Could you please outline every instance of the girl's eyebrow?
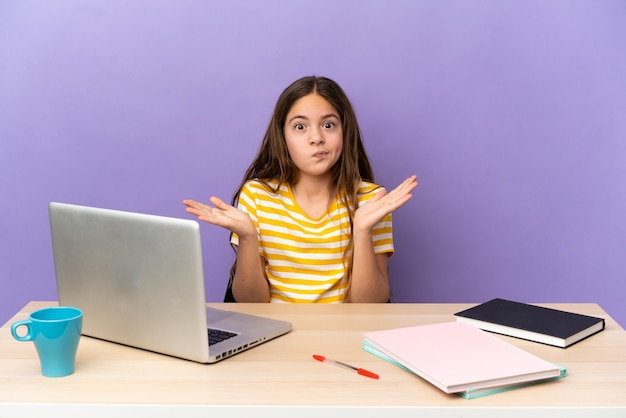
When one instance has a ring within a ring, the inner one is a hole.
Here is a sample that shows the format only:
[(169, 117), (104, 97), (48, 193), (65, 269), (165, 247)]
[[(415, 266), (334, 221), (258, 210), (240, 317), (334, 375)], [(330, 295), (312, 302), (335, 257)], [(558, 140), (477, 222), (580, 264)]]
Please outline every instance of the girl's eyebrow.
[[(290, 123), (295, 120), (298, 119), (309, 120), (309, 118), (303, 115), (296, 115), (289, 119), (288, 123)], [(339, 118), (336, 114), (332, 113), (331, 113), (324, 115), (320, 118), (323, 119), (334, 118), (338, 120), (339, 120)]]

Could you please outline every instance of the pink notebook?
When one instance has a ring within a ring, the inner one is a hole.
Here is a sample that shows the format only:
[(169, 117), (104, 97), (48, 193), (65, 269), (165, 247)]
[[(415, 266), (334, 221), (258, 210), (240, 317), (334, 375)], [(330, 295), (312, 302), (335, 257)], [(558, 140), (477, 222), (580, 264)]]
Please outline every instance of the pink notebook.
[(447, 393), (454, 393), (497, 386), (522, 383), (561, 376), (561, 369), (557, 366), (531, 354), (491, 334), (459, 321), (434, 324), (370, 332), (364, 334), (364, 345), (371, 347), (423, 378)]

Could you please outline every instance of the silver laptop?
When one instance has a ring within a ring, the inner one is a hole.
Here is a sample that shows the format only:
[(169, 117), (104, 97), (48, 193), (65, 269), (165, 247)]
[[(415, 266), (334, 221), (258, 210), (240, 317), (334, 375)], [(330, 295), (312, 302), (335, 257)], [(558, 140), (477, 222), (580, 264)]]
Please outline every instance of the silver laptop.
[(195, 221), (81, 206), (53, 202), (48, 204), (59, 304), (81, 308), (84, 314), (83, 334), (101, 339), (203, 363), (213, 363), (286, 333), (292, 329), (292, 323), (262, 317), (230, 312), (206, 307), (200, 231), (199, 224)]

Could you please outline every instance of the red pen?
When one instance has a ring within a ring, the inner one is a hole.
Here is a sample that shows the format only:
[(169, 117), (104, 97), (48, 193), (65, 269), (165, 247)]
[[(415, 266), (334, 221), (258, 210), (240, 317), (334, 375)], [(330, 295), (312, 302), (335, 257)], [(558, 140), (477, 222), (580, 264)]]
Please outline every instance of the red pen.
[(361, 375), (375, 379), (379, 379), (379, 375), (365, 369), (356, 367), (336, 360), (333, 360), (321, 355), (313, 354), (313, 358), (319, 361), (335, 365), (349, 370), (354, 371)]

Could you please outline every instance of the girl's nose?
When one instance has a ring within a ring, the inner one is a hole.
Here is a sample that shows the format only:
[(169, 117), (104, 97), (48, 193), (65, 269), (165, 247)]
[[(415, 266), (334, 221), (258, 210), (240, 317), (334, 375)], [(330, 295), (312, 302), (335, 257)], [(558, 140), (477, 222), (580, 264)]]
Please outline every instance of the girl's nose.
[(309, 143), (312, 145), (316, 145), (323, 144), (325, 141), (323, 135), (318, 131), (313, 131), (310, 136), (309, 139)]

